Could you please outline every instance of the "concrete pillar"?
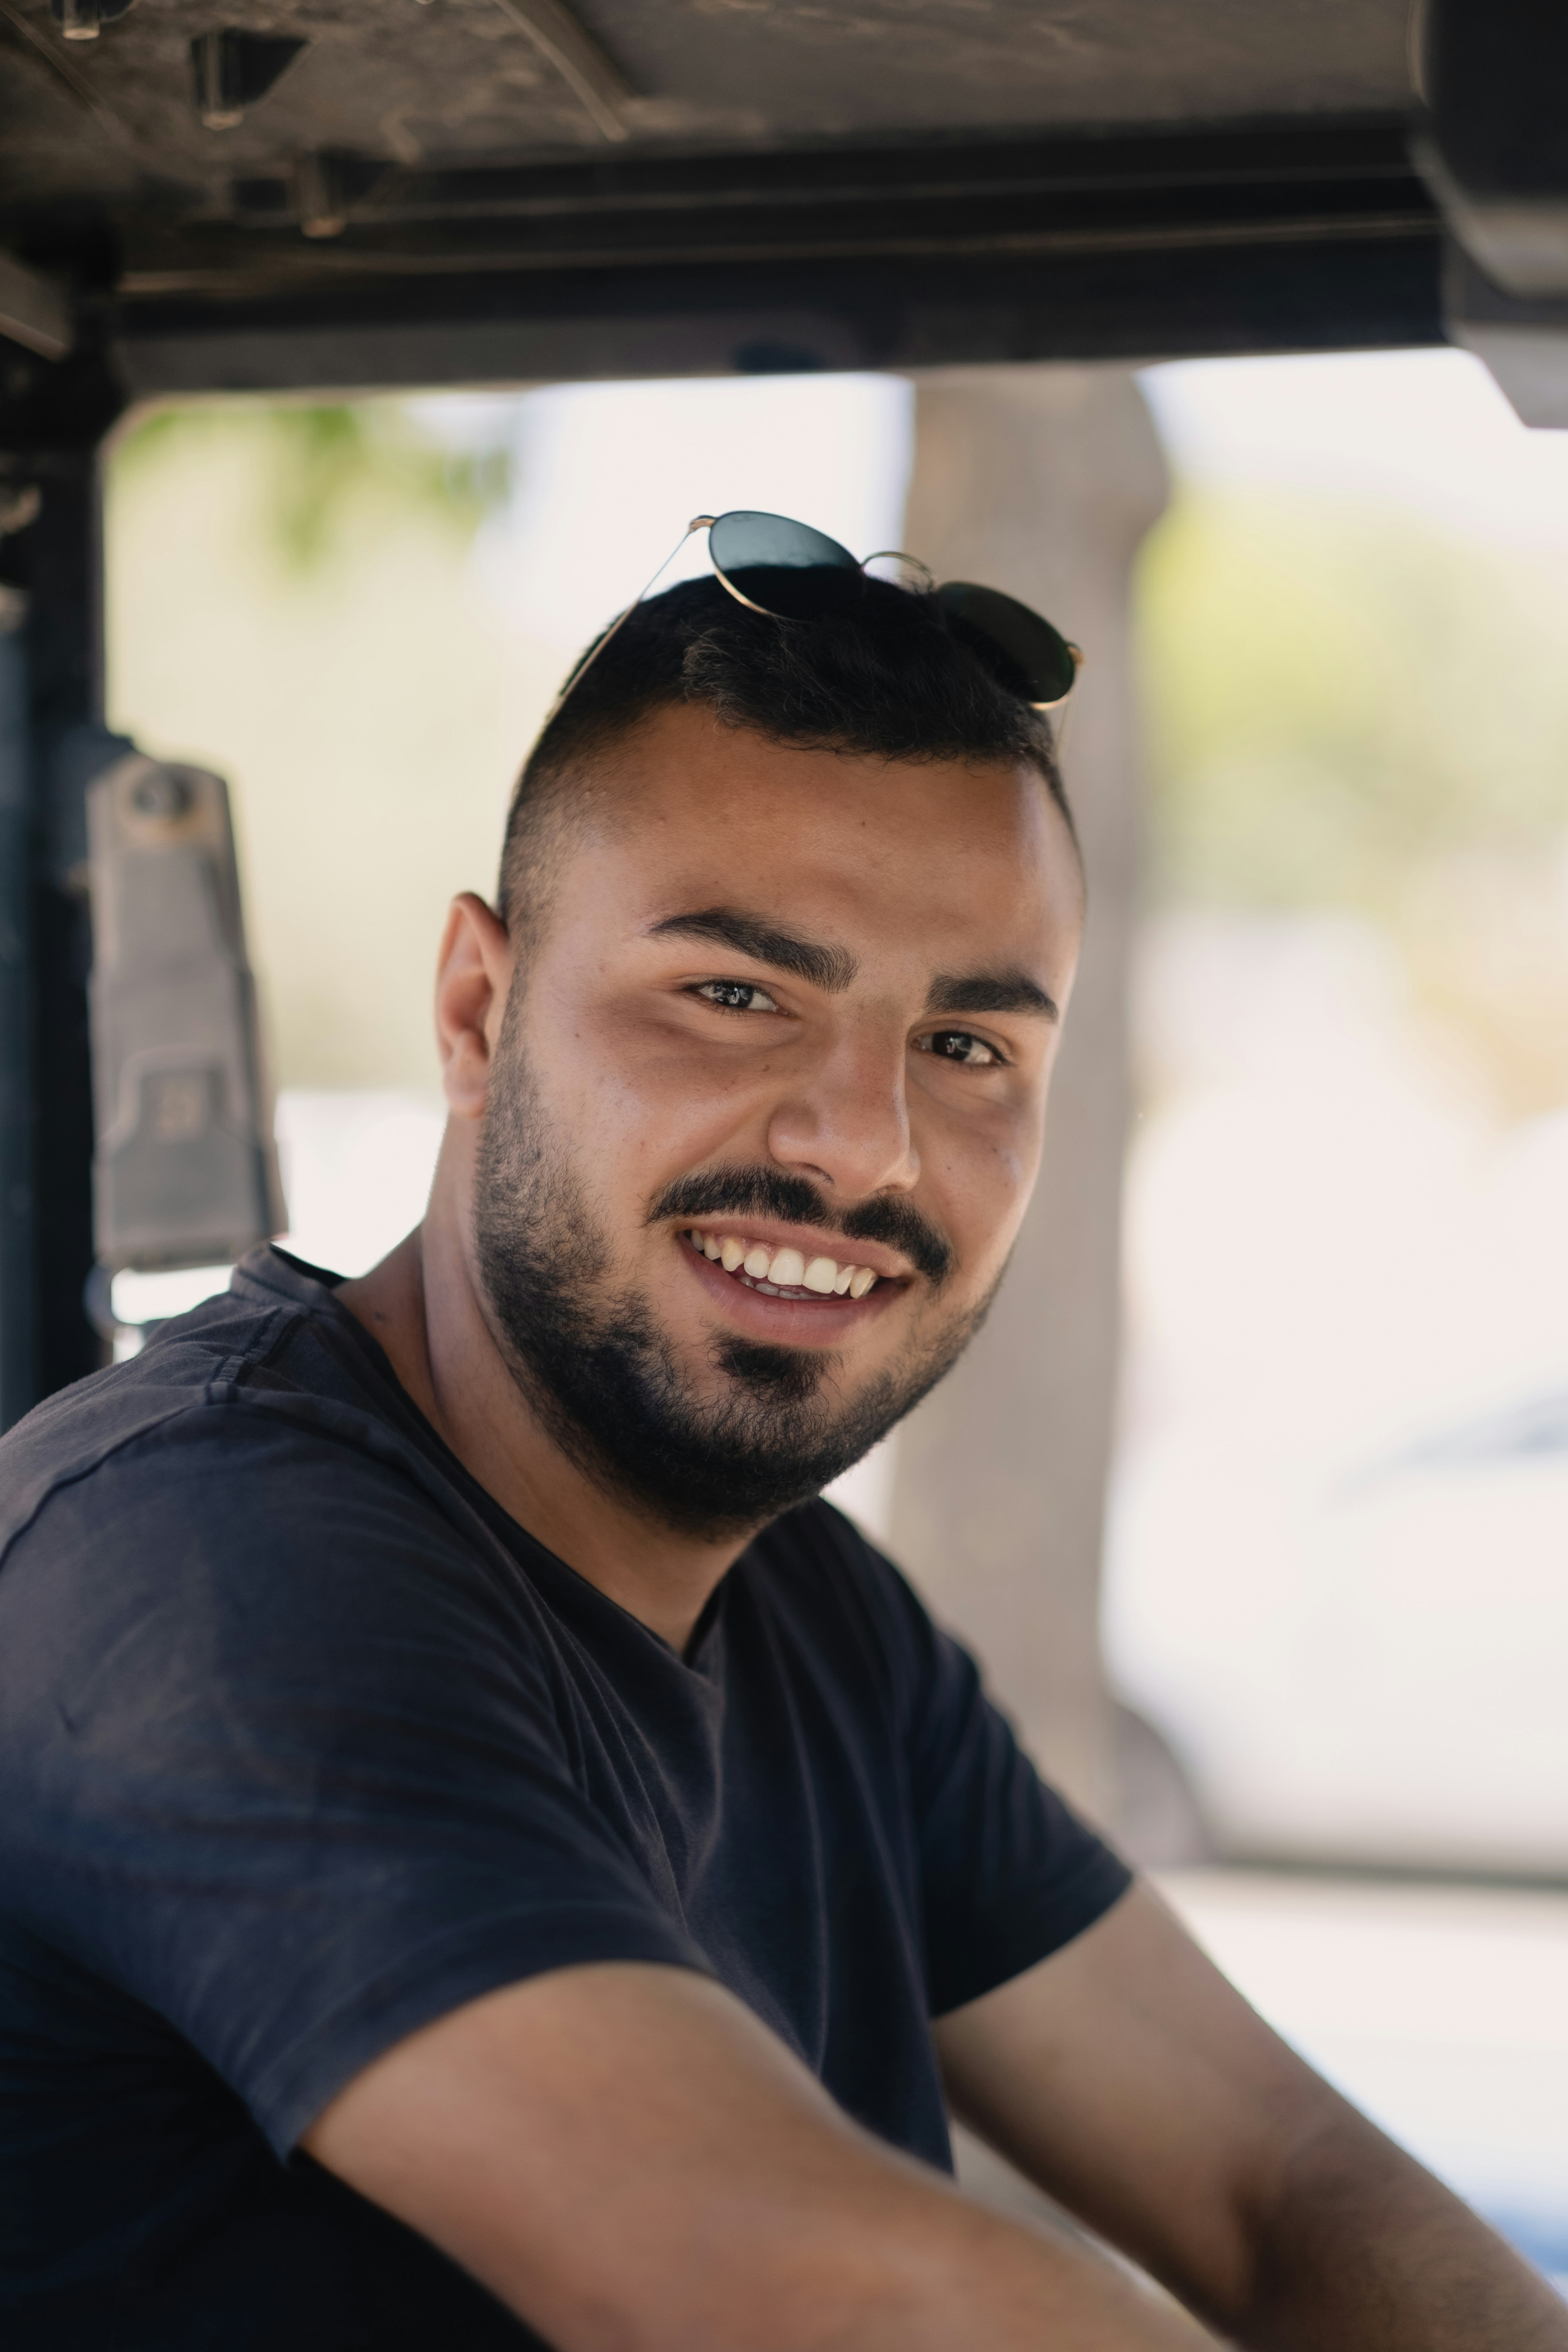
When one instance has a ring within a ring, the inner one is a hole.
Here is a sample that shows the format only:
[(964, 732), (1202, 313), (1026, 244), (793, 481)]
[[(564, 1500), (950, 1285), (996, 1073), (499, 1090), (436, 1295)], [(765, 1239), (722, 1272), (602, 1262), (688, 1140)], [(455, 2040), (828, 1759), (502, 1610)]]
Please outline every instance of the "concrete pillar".
[(1086, 650), (1063, 761), (1089, 871), (1090, 908), (1083, 963), (1053, 1085), (1043, 1178), (988, 1324), (959, 1367), (899, 1433), (890, 1516), (890, 1548), (940, 1616), (972, 1644), (1046, 1773), (1100, 1821), (1114, 1825), (1117, 1809), (1112, 1738), (1098, 1643), (1099, 1580), (1118, 1360), (1121, 1183), (1129, 1111), (1129, 970), (1138, 879), (1138, 730), (1129, 642), (1130, 564), (1168, 495), (1162, 452), (1141, 394), (1124, 369), (1044, 366), (942, 372), (918, 380), (916, 454), (902, 543), (944, 577), (999, 586), (1045, 614)]

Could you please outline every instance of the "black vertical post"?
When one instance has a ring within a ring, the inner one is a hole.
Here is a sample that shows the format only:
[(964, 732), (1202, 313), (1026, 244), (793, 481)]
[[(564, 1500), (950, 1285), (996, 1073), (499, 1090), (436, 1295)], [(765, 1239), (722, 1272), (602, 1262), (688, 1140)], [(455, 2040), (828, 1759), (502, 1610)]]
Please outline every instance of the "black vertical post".
[(84, 1289), (93, 1261), (91, 1207), (92, 1115), (87, 999), (91, 948), (86, 867), (85, 786), (119, 748), (103, 731), (102, 594), (98, 445), (122, 402), (103, 359), (88, 350), (55, 366), (0, 343), (0, 619), (11, 624), (0, 633), (0, 1422), (7, 1426), (45, 1395), (99, 1367), (103, 1348), (85, 1312)]
[(29, 678), (24, 638), (25, 598), (15, 587), (0, 587), (0, 1428), (11, 1424), (37, 1394), (33, 1230), (32, 1102), (31, 814), (32, 804)]
[(91, 959), (84, 790), (103, 759), (93, 756), (102, 722), (101, 541), (97, 451), (91, 447), (56, 454), (41, 480), (42, 508), (35, 526), (28, 629), (35, 760), (36, 863), (32, 908), (36, 1351), (39, 1395), (47, 1395), (99, 1367), (102, 1345), (87, 1318), (83, 1295), (93, 1263), (91, 1175), (93, 1129), (87, 989)]

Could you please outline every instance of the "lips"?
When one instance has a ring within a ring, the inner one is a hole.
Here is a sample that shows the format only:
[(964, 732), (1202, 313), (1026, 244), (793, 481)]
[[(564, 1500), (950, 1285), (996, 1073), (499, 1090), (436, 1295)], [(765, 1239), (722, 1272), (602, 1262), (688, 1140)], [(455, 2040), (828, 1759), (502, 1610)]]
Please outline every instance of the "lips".
[(688, 1244), (743, 1286), (763, 1294), (806, 1303), (820, 1303), (846, 1296), (858, 1300), (867, 1296), (880, 1278), (873, 1269), (851, 1263), (842, 1263), (824, 1254), (809, 1256), (793, 1245), (775, 1246), (741, 1234), (713, 1234), (692, 1228), (685, 1235)]

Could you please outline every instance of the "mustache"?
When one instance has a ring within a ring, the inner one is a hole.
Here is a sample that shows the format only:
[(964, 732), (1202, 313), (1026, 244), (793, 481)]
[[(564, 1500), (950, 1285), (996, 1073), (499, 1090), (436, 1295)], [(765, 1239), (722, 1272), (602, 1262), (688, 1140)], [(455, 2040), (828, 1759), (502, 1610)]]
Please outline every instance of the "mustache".
[(953, 1250), (936, 1227), (906, 1200), (876, 1196), (845, 1211), (834, 1207), (809, 1180), (760, 1165), (696, 1171), (675, 1180), (662, 1191), (647, 1211), (647, 1223), (728, 1213), (765, 1215), (840, 1234), (847, 1239), (875, 1242), (901, 1252), (935, 1289), (945, 1281), (953, 1265)]

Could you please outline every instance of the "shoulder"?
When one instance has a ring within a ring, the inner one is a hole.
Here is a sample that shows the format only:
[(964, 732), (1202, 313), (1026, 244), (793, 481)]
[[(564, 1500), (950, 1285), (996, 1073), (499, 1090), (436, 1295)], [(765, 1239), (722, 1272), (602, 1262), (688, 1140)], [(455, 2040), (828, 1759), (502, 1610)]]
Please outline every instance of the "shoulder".
[(466, 1656), (510, 1632), (538, 1633), (538, 1611), (515, 1562), (460, 1484), (398, 1426), (395, 1407), (307, 1359), (331, 1350), (331, 1338), (300, 1331), (298, 1310), (218, 1301), (172, 1329), (135, 1361), (90, 1378), (32, 1414), (0, 1444), (0, 1685), (19, 1710), (97, 1676), (110, 1660), (117, 1693), (208, 1684), (219, 1663), (265, 1656), (307, 1683), (335, 1675), (352, 1684), (370, 1653)]
[[(228, 1386), (244, 1363), (211, 1328), (210, 1309), (200, 1310), (210, 1328), (182, 1332), (132, 1361), (100, 1371), (44, 1401), (0, 1440), (0, 1562), (32, 1525), (52, 1495), (89, 1478), (174, 1421), (201, 1412), (214, 1401), (215, 1388)], [(247, 1317), (241, 1349), (247, 1352), (268, 1335), (255, 1331)], [(181, 1321), (195, 1326), (197, 1316)]]
[[(247, 1261), (232, 1289), (164, 1326), (140, 1355), (76, 1383), (38, 1406), (0, 1441), (0, 1568), (32, 1535), (52, 1501), (69, 1495), (78, 1512), (112, 1527), (132, 1492), (151, 1488), (172, 1525), (196, 1514), (219, 1488), (232, 1498), (250, 1477), (277, 1473), (285, 1458), (297, 1472), (315, 1465), (352, 1478), (354, 1464), (406, 1464), (411, 1451), (399, 1436), (391, 1389), (378, 1396), (371, 1342), (359, 1346), (325, 1286), (301, 1277), (291, 1292), (257, 1277)], [(278, 1481), (273, 1498), (283, 1503), (289, 1489)]]

